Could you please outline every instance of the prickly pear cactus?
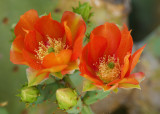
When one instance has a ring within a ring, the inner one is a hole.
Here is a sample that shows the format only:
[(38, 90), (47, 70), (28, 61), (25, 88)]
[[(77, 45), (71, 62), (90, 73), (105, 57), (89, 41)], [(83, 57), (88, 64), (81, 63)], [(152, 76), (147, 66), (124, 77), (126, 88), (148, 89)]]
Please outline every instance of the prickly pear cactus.
[[(87, 70), (80, 67), (79, 62), (81, 59), (79, 52), (83, 50), (78, 48), (82, 46), (90, 43), (90, 36), (93, 37), (93, 33), (92, 35), (91, 32), (96, 26), (95, 24), (91, 22), (91, 18), (93, 15), (92, 8), (89, 3), (79, 3), (79, 6), (72, 8), (73, 12), (68, 11), (64, 13), (63, 17), (61, 9), (55, 8), (51, 11), (55, 13), (55, 15), (53, 15), (54, 19), (59, 21), (59, 22), (52, 20), (50, 24), (56, 26), (54, 33), (52, 34), (53, 31), (50, 30), (49, 27), (44, 25), (49, 23), (51, 19), (51, 12), (49, 15), (47, 11), (52, 9), (49, 7), (46, 12), (47, 14), (42, 13), (41, 8), (37, 8), (42, 15), (38, 18), (34, 24), (34, 29), (38, 29), (37, 30), (33, 36), (37, 38), (34, 39), (38, 40), (36, 32), (39, 31), (41, 37), (44, 37), (44, 41), (46, 40), (46, 36), (48, 41), (45, 42), (41, 41), (37, 42), (37, 48), (34, 44), (34, 40), (28, 43), (33, 43), (34, 49), (35, 49), (32, 54), (28, 54), (31, 58), (28, 59), (31, 61), (24, 61), (29, 58), (24, 58), (23, 64), (29, 65), (27, 72), (28, 80), (28, 84), (21, 88), (19, 97), (20, 97), (22, 102), (29, 106), (33, 108), (34, 106), (38, 107), (42, 104), (49, 101), (52, 103), (55, 102), (54, 105), (49, 105), (51, 108), (56, 110), (56, 108), (60, 109), (65, 112), (72, 114), (76, 114), (80, 113), (85, 114), (93, 114), (92, 109), (91, 111), (90, 105), (106, 97), (110, 94), (110, 90), (114, 89), (115, 91), (118, 84), (105, 85), (109, 83), (110, 82), (93, 83), (99, 78), (97, 74), (95, 75), (97, 79), (92, 79), (89, 81), (90, 78), (93, 78), (92, 75), (88, 77), (85, 75), (81, 75), (84, 73), (79, 70)], [(19, 43), (17, 47), (13, 47), (16, 43), (14, 42), (17, 37), (15, 38), (14, 34), (12, 34), (13, 40), (11, 51), (18, 51), (17, 53), (22, 52), (16, 49), (22, 46), (18, 46), (25, 40), (23, 40)], [(31, 23), (30, 23), (19, 28), (19, 29), (26, 33), (20, 34), (20, 35), (32, 33), (33, 31), (28, 30), (29, 28), (25, 29), (25, 27), (30, 25), (34, 19), (31, 19)], [(45, 30), (40, 31), (41, 27), (36, 28), (36, 24), (40, 21), (38, 20), (44, 20), (40, 25), (46, 26)], [(110, 67), (111, 72), (115, 66), (114, 62)], [(58, 38), (50, 38), (51, 36), (48, 35), (51, 31), (52, 37), (58, 37)], [(77, 57), (77, 60), (74, 60), (74, 56), (76, 56), (79, 54), (79, 58)], [(26, 22), (23, 16), (21, 15), (22, 21)], [(60, 33), (62, 38), (64, 35), (64, 39), (59, 38)], [(72, 24), (72, 18), (76, 18)], [(21, 60), (25, 54), (23, 53), (21, 58), (19, 57)], [(66, 18), (70, 21), (67, 24)], [(105, 89), (100, 85), (104, 84)], [(17, 32), (12, 29), (12, 33)], [(116, 88), (108, 88), (112, 86), (112, 85)], [(84, 39), (82, 41), (81, 38), (83, 35)], [(42, 33), (48, 31), (45, 35)], [(36, 12), (34, 9), (31, 13)], [(36, 56), (36, 64), (34, 59)], [(70, 23), (73, 25), (70, 28)], [(80, 27), (77, 30), (76, 26)], [(28, 36), (24, 35), (25, 39)], [(104, 91), (106, 88), (109, 91)], [(55, 31), (59, 29), (62, 31)], [(83, 44), (79, 47), (80, 43)], [(46, 59), (49, 55), (50, 58)], [(62, 19), (60, 22), (60, 16)], [(63, 22), (63, 18), (66, 21)], [(55, 4), (58, 2), (54, 2)], [(44, 19), (48, 19), (47, 21)], [(24, 48), (23, 52), (25, 52)], [(84, 76), (86, 79), (85, 81)], [(122, 84), (119, 85), (123, 86)], [(63, 33), (66, 32), (66, 34)]]

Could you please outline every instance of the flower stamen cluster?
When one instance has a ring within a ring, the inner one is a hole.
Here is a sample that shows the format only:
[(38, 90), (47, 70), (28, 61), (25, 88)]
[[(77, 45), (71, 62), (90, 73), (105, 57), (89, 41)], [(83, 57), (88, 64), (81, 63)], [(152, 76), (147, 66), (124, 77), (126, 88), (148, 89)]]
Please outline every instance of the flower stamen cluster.
[(61, 38), (55, 39), (51, 39), (53, 38), (48, 37), (48, 41), (46, 45), (41, 41), (40, 43), (39, 41), (39, 45), (38, 49), (35, 49), (36, 55), (35, 55), (38, 60), (40, 60), (41, 64), (43, 62), (43, 58), (50, 53), (53, 52), (56, 54), (58, 54), (61, 50), (66, 49), (69, 47), (64, 43), (63, 43)]
[(113, 56), (112, 58), (109, 54), (108, 59), (106, 62), (106, 58), (105, 56), (100, 59), (99, 62), (98, 70), (97, 74), (101, 80), (105, 83), (108, 83), (118, 78), (120, 74), (120, 66), (118, 57), (117, 59)]

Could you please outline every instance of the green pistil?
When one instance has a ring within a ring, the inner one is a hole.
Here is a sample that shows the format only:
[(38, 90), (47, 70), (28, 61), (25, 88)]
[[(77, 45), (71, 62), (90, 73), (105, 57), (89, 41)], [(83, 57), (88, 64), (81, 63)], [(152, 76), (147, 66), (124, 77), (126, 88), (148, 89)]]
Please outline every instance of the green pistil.
[(115, 65), (114, 62), (110, 62), (109, 64), (108, 62), (108, 67), (112, 69), (116, 66)]
[(48, 50), (48, 53), (55, 52), (54, 48), (52, 47), (51, 46)]

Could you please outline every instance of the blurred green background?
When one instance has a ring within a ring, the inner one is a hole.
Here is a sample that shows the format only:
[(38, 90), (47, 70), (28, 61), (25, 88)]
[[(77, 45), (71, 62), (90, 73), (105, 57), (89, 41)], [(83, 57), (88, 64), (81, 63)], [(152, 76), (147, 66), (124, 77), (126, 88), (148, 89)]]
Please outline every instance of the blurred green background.
[[(96, 12), (91, 20), (96, 25), (102, 24), (107, 21), (116, 23), (120, 25), (127, 22), (132, 30), (132, 35), (135, 42), (135, 49), (141, 46), (145, 43), (147, 43), (147, 46), (141, 58), (141, 64), (138, 64), (137, 69), (142, 71), (146, 73), (146, 80), (141, 83), (142, 90), (137, 90), (135, 89), (127, 91), (125, 90), (121, 90), (116, 94), (112, 94), (105, 99), (96, 103), (92, 107), (93, 111), (97, 114), (105, 114), (109, 113), (118, 114), (159, 114), (160, 110), (160, 70), (160, 28), (158, 28), (160, 21), (160, 0), (79, 0), (82, 2), (89, 1), (93, 7), (92, 11)], [(49, 114), (53, 113), (53, 106), (54, 104), (47, 106), (44, 104), (38, 108), (32, 108), (35, 110), (26, 109), (25, 104), (19, 101), (20, 99), (16, 96), (20, 88), (27, 80), (25, 70), (26, 66), (15, 65), (10, 62), (9, 57), (10, 48), (11, 46), (12, 34), (10, 30), (13, 24), (18, 22), (20, 15), (24, 14), (27, 10), (33, 9), (37, 10), (40, 15), (51, 12), (54, 19), (59, 20), (61, 19), (62, 13), (66, 10), (71, 10), (73, 6), (78, 6), (78, 0), (18, 0), (0, 0), (0, 110), (0, 114), (31, 114), (29, 113), (38, 114)], [(5, 106), (3, 108), (1, 103), (6, 101), (9, 103)], [(56, 111), (58, 114), (63, 112)], [(43, 111), (45, 110), (51, 110), (49, 111)]]

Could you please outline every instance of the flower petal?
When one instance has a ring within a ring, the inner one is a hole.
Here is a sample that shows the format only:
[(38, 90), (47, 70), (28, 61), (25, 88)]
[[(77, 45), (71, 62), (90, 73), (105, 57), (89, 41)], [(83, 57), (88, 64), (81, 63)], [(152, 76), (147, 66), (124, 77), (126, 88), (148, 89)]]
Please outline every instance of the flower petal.
[(42, 74), (43, 73), (48, 72), (52, 73), (59, 72), (65, 69), (68, 65), (56, 65), (58, 66), (49, 67), (51, 68), (44, 69), (40, 71), (39, 71), (38, 75)]
[(85, 62), (88, 66), (88, 51), (89, 43), (83, 48), (82, 53), (80, 57), (80, 61), (81, 63)]
[(137, 72), (139, 73), (134, 73), (129, 76), (130, 78), (134, 78), (140, 82), (144, 79), (145, 74), (142, 72)]
[(38, 62), (37, 57), (36, 59), (35, 54), (32, 53), (25, 49), (23, 51), (23, 56), (24, 56), (27, 63), (30, 67), (36, 70), (40, 70), (44, 68), (41, 64), (42, 63)]
[(138, 61), (143, 50), (146, 45), (145, 43), (145, 45), (136, 51), (132, 56), (130, 62), (130, 72), (132, 72), (132, 71), (138, 62)]
[(80, 15), (77, 14), (69, 11), (66, 11), (65, 13), (64, 11), (61, 21), (61, 22), (63, 26), (66, 21), (68, 27), (70, 28), (72, 35), (73, 42), (75, 39), (76, 41), (77, 35), (78, 34), (80, 34), (77, 32), (82, 32), (78, 30), (81, 30), (79, 29), (80, 27), (84, 29), (80, 29), (84, 32), (83, 33), (84, 35), (86, 30), (86, 26), (85, 22)]
[[(77, 14), (69, 11), (68, 11), (64, 12), (64, 13), (61, 20), (62, 25), (64, 25), (66, 32), (67, 39), (67, 43), (68, 41), (71, 45), (72, 44), (73, 51), (71, 60), (73, 61), (77, 59), (80, 55), (82, 51), (82, 46), (83, 40), (85, 33), (86, 29), (86, 25), (85, 22), (80, 15)], [(68, 27), (66, 31), (66, 27), (66, 26)], [(73, 35), (71, 36), (73, 37), (69, 37), (69, 36)], [(70, 34), (71, 32), (71, 35)], [(72, 38), (72, 41), (71, 39)]]
[(126, 25), (125, 24), (121, 33), (121, 39), (120, 44), (116, 52), (116, 55), (119, 59), (120, 64), (123, 64), (124, 62), (124, 58), (128, 52), (131, 53), (132, 52), (133, 42), (132, 36), (131, 35), (129, 30), (128, 32), (128, 29)]
[(14, 63), (15, 64), (26, 64), (25, 60), (23, 56), (22, 52), (24, 45), (24, 38), (20, 35), (18, 35), (13, 42), (11, 47), (10, 54), (10, 61)]
[(82, 49), (83, 39), (85, 34), (86, 28), (82, 25), (80, 26), (75, 39), (73, 45), (73, 51), (71, 60), (73, 61), (77, 59), (81, 54), (82, 53)]
[(135, 88), (140, 89), (141, 88), (140, 85), (136, 85), (127, 83), (121, 83), (123, 84), (119, 84), (118, 87), (121, 88)]
[(84, 74), (85, 75), (81, 75), (80, 73), (80, 75), (89, 80), (93, 82), (93, 84), (99, 86), (104, 84), (99, 80), (95, 78), (92, 77), (92, 76)]
[(64, 25), (66, 36), (65, 35), (66, 38), (62, 40), (66, 40), (66, 44), (70, 46), (72, 46), (72, 33), (70, 29), (67, 25), (67, 22), (64, 22)]
[(43, 60), (43, 63), (42, 63), (44, 67), (48, 68), (58, 65), (63, 65), (68, 64), (71, 58), (72, 52), (71, 50), (63, 50), (61, 51), (57, 54), (53, 53), (53, 52), (45, 56)]
[(104, 56), (104, 53), (108, 46), (109, 42), (107, 42), (107, 39), (103, 37), (95, 36), (94, 37), (93, 36), (91, 40), (90, 38), (89, 48), (88, 46), (89, 50), (89, 52), (88, 52), (90, 55), (88, 59), (91, 61), (92, 65), (96, 63), (97, 61), (98, 63), (99, 58)]
[(114, 90), (118, 87), (118, 83), (117, 83), (112, 86), (104, 85), (102, 86), (105, 92), (106, 91), (110, 90)]
[(23, 37), (25, 36), (26, 32), (26, 30), (33, 30), (34, 29), (34, 25), (38, 18), (39, 18), (38, 15), (37, 11), (32, 9), (30, 10), (25, 13), (23, 13), (25, 14), (21, 16), (19, 21), (15, 27), (15, 30), (14, 31), (16, 36), (21, 34)]
[(85, 63), (81, 63), (79, 66), (79, 68), (81, 72), (81, 74), (80, 75), (93, 82), (95, 83), (93, 84), (102, 85), (103, 85), (103, 82), (99, 79), (100, 78), (94, 75), (94, 72), (91, 71), (93, 70), (88, 67), (87, 66)]
[(95, 36), (100, 36), (105, 38), (109, 41), (106, 42), (110, 42), (108, 44), (108, 48), (107, 48), (105, 53), (107, 54), (105, 55), (112, 55), (116, 50), (119, 46), (121, 38), (121, 34), (119, 29), (115, 24), (111, 23), (107, 23), (109, 22), (105, 23), (104, 25), (101, 25), (95, 28), (91, 33), (91, 35), (90, 39), (91, 39)]
[(68, 68), (67, 66), (62, 72), (61, 70), (62, 75), (64, 75), (72, 72), (73, 71), (78, 69), (79, 68), (78, 65), (78, 61), (72, 61), (74, 62), (71, 62), (68, 64)]
[(37, 31), (41, 33), (43, 37), (47, 38), (49, 36), (50, 38), (54, 38), (58, 39), (59, 38), (63, 38), (64, 34), (64, 29), (61, 24), (57, 21), (52, 19), (51, 14), (50, 14), (46, 16), (43, 16), (37, 20), (36, 24), (35, 22), (35, 27)]
[(140, 83), (134, 78), (125, 78), (118, 82), (119, 84), (122, 83), (127, 83), (136, 85)]
[(39, 71), (31, 68), (29, 68), (25, 71), (27, 72), (28, 86), (32, 86), (37, 85), (43, 81), (44, 80), (48, 78), (49, 77), (49, 73), (47, 72), (37, 75)]
[(124, 58), (124, 65), (122, 67), (121, 74), (121, 78), (123, 78), (127, 72), (129, 68), (129, 59), (131, 55), (129, 52)]
[[(95, 70), (98, 68), (94, 65), (97, 61), (98, 63), (99, 58), (103, 56), (105, 49), (106, 46), (107, 48), (107, 43), (108, 43), (106, 39), (107, 38), (99, 37), (95, 36), (95, 37), (91, 39), (91, 40), (83, 49), (81, 57), (81, 62), (84, 62), (89, 66)], [(95, 48), (96, 47), (98, 48)]]
[(121, 81), (123, 79), (117, 79), (107, 84), (109, 86), (110, 86), (117, 83)]
[(24, 38), (25, 47), (27, 50), (33, 53), (35, 53), (35, 49), (38, 49), (39, 45), (39, 42), (43, 41), (43, 38), (38, 32), (34, 31), (29, 31), (28, 35), (27, 33), (25, 39)]

